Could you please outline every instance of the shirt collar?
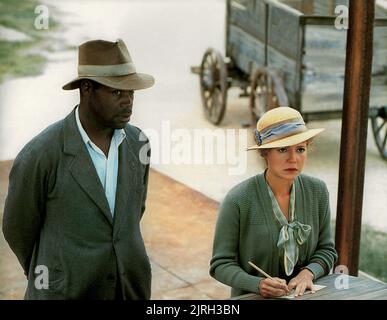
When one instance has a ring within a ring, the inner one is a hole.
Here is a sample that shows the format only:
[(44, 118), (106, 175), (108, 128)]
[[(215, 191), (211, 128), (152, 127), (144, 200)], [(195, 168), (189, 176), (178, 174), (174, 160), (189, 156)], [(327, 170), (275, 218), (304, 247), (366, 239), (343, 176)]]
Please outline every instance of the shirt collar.
[[(75, 112), (76, 121), (78, 129), (85, 144), (92, 143), (91, 139), (89, 137), (83, 127), (80, 121), (79, 112), (79, 106), (77, 106)], [(112, 140), (114, 139), (115, 142), (117, 146), (118, 147), (126, 137), (126, 134), (124, 129), (115, 129), (113, 135)]]

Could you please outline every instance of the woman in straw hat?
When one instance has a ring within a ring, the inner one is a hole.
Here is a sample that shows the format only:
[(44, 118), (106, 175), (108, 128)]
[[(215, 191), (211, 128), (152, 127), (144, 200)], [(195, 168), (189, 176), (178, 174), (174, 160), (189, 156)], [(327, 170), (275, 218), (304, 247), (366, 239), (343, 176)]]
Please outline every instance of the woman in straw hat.
[[(227, 195), (221, 205), (216, 228), (210, 270), (210, 274), (219, 281), (232, 287), (231, 295), (235, 296), (251, 292), (259, 294), (266, 298), (283, 296), (295, 288), (295, 296), (302, 295), (307, 288), (314, 292), (313, 281), (329, 272), (337, 258), (331, 233), (330, 222), (329, 196), (325, 183), (320, 180), (301, 173), (307, 158), (308, 145), (311, 139), (324, 129), (307, 129), (301, 115), (297, 110), (287, 107), (278, 107), (267, 112), (259, 119), (255, 133), (256, 145), (247, 150), (258, 150), (267, 164), (264, 172), (246, 180), (234, 187)], [(257, 265), (274, 278), (266, 277), (249, 263)]]

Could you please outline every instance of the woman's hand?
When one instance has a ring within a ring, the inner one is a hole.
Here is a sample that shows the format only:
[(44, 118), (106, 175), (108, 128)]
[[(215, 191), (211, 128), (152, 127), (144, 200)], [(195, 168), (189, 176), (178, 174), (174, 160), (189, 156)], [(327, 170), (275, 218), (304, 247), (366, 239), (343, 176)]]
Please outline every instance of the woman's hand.
[(280, 297), (288, 294), (290, 290), (289, 290), (285, 280), (276, 277), (272, 279), (268, 278), (262, 279), (259, 283), (259, 287), (260, 295), (264, 297), (265, 298)]
[(303, 295), (306, 289), (310, 289), (314, 294), (316, 292), (315, 291), (313, 283), (314, 276), (312, 272), (311, 271), (307, 269), (303, 269), (297, 276), (290, 280), (289, 284), (288, 285), (289, 290), (291, 290), (295, 288), (295, 294), (294, 292), (295, 297)]

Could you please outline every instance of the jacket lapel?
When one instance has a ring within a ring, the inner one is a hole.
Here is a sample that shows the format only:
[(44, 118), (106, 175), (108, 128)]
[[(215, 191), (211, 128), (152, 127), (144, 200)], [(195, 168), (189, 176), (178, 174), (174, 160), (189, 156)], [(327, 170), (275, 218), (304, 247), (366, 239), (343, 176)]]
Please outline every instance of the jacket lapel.
[(121, 220), (125, 218), (125, 214), (127, 214), (128, 202), (130, 200), (134, 201), (136, 197), (132, 196), (136, 193), (137, 178), (137, 174), (136, 170), (140, 170), (137, 167), (138, 160), (135, 153), (131, 147), (129, 141), (132, 138), (127, 134), (125, 138), (121, 144), (119, 148), (119, 165), (117, 181), (116, 197), (115, 206), (114, 220), (114, 224), (117, 228), (116, 232), (118, 232), (118, 227), (122, 225)]
[(64, 125), (64, 152), (74, 157), (73, 161), (70, 162), (69, 170), (76, 181), (103, 213), (111, 225), (113, 225), (113, 220), (103, 187), (100, 181), (93, 163), (76, 125), (75, 114), (75, 108), (72, 113), (65, 118)]

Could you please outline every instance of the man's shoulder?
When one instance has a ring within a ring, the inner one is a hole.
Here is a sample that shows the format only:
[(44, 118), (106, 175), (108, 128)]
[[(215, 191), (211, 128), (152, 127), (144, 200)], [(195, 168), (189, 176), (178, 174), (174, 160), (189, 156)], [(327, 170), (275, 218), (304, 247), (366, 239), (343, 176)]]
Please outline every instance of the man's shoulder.
[(128, 123), (124, 129), (125, 132), (128, 137), (137, 142), (140, 144), (142, 144), (148, 142), (148, 138), (147, 137), (142, 130), (138, 127)]
[(60, 145), (60, 140), (63, 135), (63, 124), (64, 120), (62, 119), (50, 125), (43, 130), (26, 144), (19, 153), (18, 157), (29, 154), (44, 154), (46, 155), (55, 149), (60, 148), (61, 144)]

